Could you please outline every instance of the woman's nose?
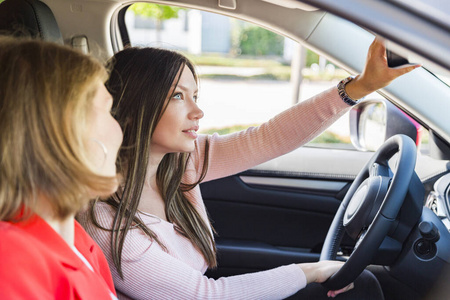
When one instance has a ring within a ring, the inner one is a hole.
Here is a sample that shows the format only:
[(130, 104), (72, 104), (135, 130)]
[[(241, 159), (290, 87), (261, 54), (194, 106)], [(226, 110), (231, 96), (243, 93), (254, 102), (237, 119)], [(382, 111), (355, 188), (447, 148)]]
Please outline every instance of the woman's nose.
[(199, 119), (203, 118), (204, 114), (204, 113), (199, 107), (197, 104), (198, 103), (193, 103), (193, 108), (190, 114), (190, 117), (194, 119)]

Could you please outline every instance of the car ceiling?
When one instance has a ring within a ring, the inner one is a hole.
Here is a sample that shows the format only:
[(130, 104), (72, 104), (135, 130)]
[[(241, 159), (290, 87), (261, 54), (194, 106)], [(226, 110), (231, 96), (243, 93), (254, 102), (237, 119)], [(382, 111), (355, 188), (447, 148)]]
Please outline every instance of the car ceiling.
[[(420, 59), (428, 64), (437, 62), (442, 72), (450, 72), (450, 42), (449, 33), (433, 22), (418, 23), (413, 19), (402, 15), (401, 10), (395, 7), (395, 1), (364, 1), (365, 5), (361, 5), (359, 0), (322, 1), (308, 0), (296, 1), (282, 0), (185, 0), (183, 1), (150, 1), (154, 3), (194, 8), (218, 13), (253, 22), (263, 27), (267, 27), (295, 40), (318, 52), (334, 58), (333, 62), (351, 72), (358, 73), (362, 72), (368, 47), (373, 39), (373, 34), (365, 30), (352, 27), (349, 22), (338, 17), (342, 16), (394, 41), (387, 43), (389, 47), (401, 55), (416, 55), (404, 48), (414, 49), (418, 54), (425, 54)], [(127, 0), (84, 0), (80, 1), (64, 0), (44, 0), (54, 13), (66, 43), (74, 36), (87, 36), (91, 53), (103, 59), (110, 57), (114, 51), (120, 50), (121, 44), (113, 39), (111, 34), (117, 26), (117, 22), (112, 22), (120, 9), (132, 3)], [(448, 86), (437, 87), (426, 91), (420, 89), (424, 81), (436, 80), (424, 70), (419, 71), (423, 73), (419, 76), (407, 74), (408, 81), (399, 79), (383, 91), (394, 103), (418, 117), (433, 128), (438, 135), (450, 142), (450, 123), (442, 108), (442, 103), (448, 103)], [(439, 102), (432, 110), (425, 108), (423, 101), (416, 101), (421, 98)], [(312, 5), (331, 11), (337, 16), (312, 8)], [(418, 39), (413, 33), (429, 30)], [(411, 87), (405, 98), (405, 84)], [(389, 7), (398, 14), (386, 13)], [(397, 22), (400, 18), (403, 23)]]

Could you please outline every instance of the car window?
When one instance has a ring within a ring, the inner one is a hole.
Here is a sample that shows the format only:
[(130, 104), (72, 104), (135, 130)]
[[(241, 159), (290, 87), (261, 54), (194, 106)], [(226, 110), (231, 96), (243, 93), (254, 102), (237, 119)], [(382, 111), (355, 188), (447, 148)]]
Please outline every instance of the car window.
[[(161, 47), (180, 51), (192, 60), (197, 67), (200, 79), (199, 107), (206, 113), (200, 124), (200, 132), (226, 134), (261, 124), (280, 112), (295, 104), (336, 85), (339, 80), (349, 75), (346, 71), (329, 62), (326, 58), (290, 39), (253, 24), (222, 15), (199, 10), (145, 3), (137, 3), (130, 6), (125, 15), (125, 21), (131, 45)], [(350, 137), (349, 114), (347, 113), (324, 132), (306, 145), (310, 147), (345, 149), (354, 149)], [(366, 97), (372, 99), (382, 97), (375, 93)]]

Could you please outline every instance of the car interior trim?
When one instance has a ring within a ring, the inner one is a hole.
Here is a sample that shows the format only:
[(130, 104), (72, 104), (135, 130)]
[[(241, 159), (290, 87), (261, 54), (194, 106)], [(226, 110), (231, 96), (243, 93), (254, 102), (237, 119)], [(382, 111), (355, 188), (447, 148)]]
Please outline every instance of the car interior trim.
[(333, 181), (327, 181), (323, 180), (321, 181), (304, 179), (282, 178), (265, 177), (245, 176), (238, 177), (245, 183), (252, 186), (269, 186), (273, 187), (294, 188), (314, 190), (318, 190), (328, 192), (335, 191), (339, 191), (346, 186), (347, 182)]

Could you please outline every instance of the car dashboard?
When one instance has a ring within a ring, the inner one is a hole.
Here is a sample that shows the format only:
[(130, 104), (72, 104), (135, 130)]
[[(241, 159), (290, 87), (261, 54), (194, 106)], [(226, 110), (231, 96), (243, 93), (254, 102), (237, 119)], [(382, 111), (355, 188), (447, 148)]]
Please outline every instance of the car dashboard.
[(425, 206), (435, 213), (441, 220), (450, 232), (450, 173), (447, 173), (436, 181), (433, 187), (433, 190), (429, 192), (426, 201)]

